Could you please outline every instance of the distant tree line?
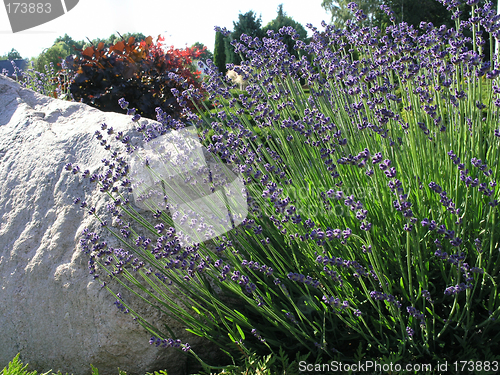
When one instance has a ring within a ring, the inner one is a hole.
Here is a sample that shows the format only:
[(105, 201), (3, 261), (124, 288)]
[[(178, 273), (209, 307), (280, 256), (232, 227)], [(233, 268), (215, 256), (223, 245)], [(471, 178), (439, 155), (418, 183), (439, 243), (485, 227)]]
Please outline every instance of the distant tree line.
[[(431, 22), (436, 26), (446, 25), (448, 28), (455, 27), (455, 22), (451, 19), (452, 15), (440, 1), (436, 0), (359, 0), (355, 1), (367, 16), (366, 22), (373, 26), (377, 26), (383, 30), (391, 23), (389, 18), (380, 8), (381, 4), (387, 6), (394, 12), (395, 23), (405, 22), (417, 28), (418, 28), (421, 22)], [(339, 27), (343, 27), (346, 21), (354, 17), (347, 7), (351, 0), (323, 0), (321, 5), (327, 12), (331, 13), (331, 23)], [(460, 7), (462, 13), (461, 19), (468, 18), (471, 11), (471, 6), (467, 5), (466, 1), (462, 1)], [(497, 10), (498, 0), (491, 0), (494, 6)], [(483, 6), (488, 0), (480, 0), (478, 5)]]
[(12, 48), (11, 51), (4, 55), (0, 55), (0, 60), (15, 60), (22, 59), (22, 57), (18, 51), (16, 49)]
[[(81, 51), (92, 45), (96, 46), (102, 42), (105, 48), (115, 44), (121, 40), (127, 41), (130, 37), (134, 37), (136, 42), (141, 42), (147, 38), (143, 33), (127, 33), (121, 34), (117, 33), (111, 35), (107, 38), (98, 38), (91, 40), (75, 40), (67, 34), (60, 36), (54, 41), (53, 45), (43, 50), (41, 54), (31, 59), (35, 70), (41, 72), (45, 72), (45, 67), (49, 68), (52, 62), (55, 71), (61, 70), (61, 60), (71, 55), (75, 55), (77, 57), (81, 57)], [(213, 59), (213, 54), (201, 43), (197, 42), (191, 47), (201, 51), (203, 50), (199, 58), (202, 60)], [(22, 57), (16, 49), (12, 48), (10, 52), (4, 55), (0, 55), (0, 60), (11, 60), (22, 59)]]

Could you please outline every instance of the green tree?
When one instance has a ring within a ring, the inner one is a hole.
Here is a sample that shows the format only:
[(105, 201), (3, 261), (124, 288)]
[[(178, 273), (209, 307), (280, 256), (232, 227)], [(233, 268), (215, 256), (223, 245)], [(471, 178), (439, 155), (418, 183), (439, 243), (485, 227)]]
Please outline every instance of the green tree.
[(119, 34), (118, 32), (110, 35), (108, 38), (97, 38), (87, 42), (84, 44), (83, 48), (86, 48), (92, 45), (97, 46), (101, 42), (103, 43), (105, 48), (109, 48), (112, 44), (113, 45), (122, 40), (127, 41), (130, 37), (134, 37), (136, 42), (140, 42), (146, 39), (145, 35), (141, 33), (129, 33)]
[(60, 36), (55, 40), (54, 45), (60, 42), (64, 42), (67, 46), (69, 46), (71, 50), (71, 54), (74, 54), (80, 57), (81, 57), (81, 53), (77, 49), (82, 49), (86, 42), (82, 40), (78, 41), (76, 41), (71, 37), (67, 34), (63, 35), (65, 36)]
[[(420, 0), (417, 2), (410, 0), (384, 0), (384, 4), (391, 8), (395, 15), (396, 22), (406, 22), (418, 28), (421, 22), (432, 22), (434, 26), (446, 25), (448, 27), (455, 27), (455, 21), (451, 20), (452, 12), (448, 11), (444, 5), (435, 0)], [(470, 17), (472, 9), (468, 4), (463, 4), (459, 7), (462, 12), (461, 19), (466, 19)], [(483, 6), (487, 0), (480, 0), (478, 6)], [(493, 3), (497, 8), (498, 0), (492, 0)]]
[(219, 32), (217, 32), (216, 35), (214, 50), (214, 64), (215, 64), (221, 73), (225, 74), (226, 72), (226, 60), (224, 36)]
[(237, 56), (234, 50), (234, 47), (230, 44), (233, 39), (232, 35), (231, 34), (225, 37), (224, 36), (224, 40), (225, 58), (226, 56), (225, 63), (228, 63), (226, 64), (232, 63), (236, 65), (240, 64), (241, 60), (240, 56)]
[(140, 42), (146, 39), (147, 38), (144, 34), (140, 33), (130, 33), (128, 32), (120, 36), (118, 33), (111, 35), (108, 39), (105, 44), (108, 43), (110, 44), (105, 46), (109, 48), (109, 45), (114, 44), (118, 42), (123, 38), (126, 42), (130, 37), (134, 37), (136, 42)]
[(232, 63), (238, 66), (241, 62), (241, 57), (234, 52), (234, 47), (229, 43), (233, 40), (237, 40), (239, 41), (242, 34), (245, 34), (253, 38), (257, 37), (261, 38), (265, 35), (261, 27), (261, 17), (257, 18), (256, 14), (252, 10), (244, 14), (239, 14), (237, 22), (233, 22), (233, 30), (229, 36), (226, 40), (226, 63)]
[(13, 60), (22, 59), (22, 57), (18, 51), (16, 49), (12, 48), (11, 51), (4, 55), (0, 56), (0, 60)]
[[(359, 0), (355, 1), (368, 17), (368, 21), (371, 25), (378, 26), (383, 30), (391, 23), (388, 16), (384, 12), (380, 10), (380, 5), (387, 5), (394, 13), (395, 23), (406, 22), (418, 29), (421, 22), (431, 22), (436, 26), (445, 25), (448, 27), (455, 27), (455, 22), (451, 19), (452, 13), (446, 9), (446, 7), (436, 0), (421, 0), (417, 1), (411, 0)], [(332, 14), (332, 23), (339, 27), (343, 27), (348, 19), (352, 19), (353, 15), (346, 5), (352, 0), (323, 0), (321, 6)], [(464, 3), (459, 7), (462, 12), (461, 19), (469, 19), (472, 7)], [(487, 0), (479, 0), (479, 6), (482, 6)], [(494, 7), (498, 6), (498, 0), (493, 0)]]
[[(332, 13), (332, 23), (338, 27), (343, 28), (347, 20), (353, 18), (352, 12), (348, 9), (347, 5), (353, 1), (351, 0), (323, 0), (321, 6), (328, 12)], [(382, 0), (358, 0), (355, 1), (358, 5), (368, 17), (367, 21), (371, 24), (375, 23), (376, 16), (380, 14), (380, 6), (386, 2)]]
[(20, 54), (16, 49), (12, 48), (8, 55), (7, 55), (9, 60), (13, 60), (22, 59), (22, 56)]
[[(300, 40), (306, 41), (307, 37), (307, 32), (305, 28), (299, 23), (295, 21), (290, 17), (283, 11), (283, 4), (278, 5), (277, 17), (266, 25), (263, 29), (264, 36), (268, 30), (272, 30), (277, 33), (282, 27), (293, 27), (299, 36)], [(295, 41), (288, 35), (284, 35), (283, 41), (287, 46), (288, 52), (293, 55), (298, 56), (298, 52), (294, 49)]]
[(214, 55), (213, 54), (203, 43), (197, 42), (191, 46), (191, 49), (199, 51), (202, 51), (199, 56), (198, 58), (203, 61), (205, 61), (208, 59), (212, 60), (214, 59)]
[[(417, 3), (410, 0), (384, 0), (384, 4), (390, 7), (394, 13), (395, 23), (406, 22), (412, 25), (416, 28), (418, 28), (421, 22), (432, 22), (436, 27), (444, 24), (450, 27), (454, 27), (454, 21), (451, 20), (452, 13), (446, 10), (445, 6), (435, 0), (421, 0)], [(383, 27), (389, 25), (390, 23), (388, 16), (380, 12), (377, 17), (379, 21), (379, 25)]]
[(62, 41), (56, 43), (51, 47), (47, 49), (38, 56), (36, 60), (34, 68), (40, 72), (46, 72), (45, 66), (50, 67), (50, 63), (53, 63), (54, 69), (57, 71), (61, 69), (60, 63), (62, 59), (64, 59), (73, 53), (73, 48), (64, 42)]

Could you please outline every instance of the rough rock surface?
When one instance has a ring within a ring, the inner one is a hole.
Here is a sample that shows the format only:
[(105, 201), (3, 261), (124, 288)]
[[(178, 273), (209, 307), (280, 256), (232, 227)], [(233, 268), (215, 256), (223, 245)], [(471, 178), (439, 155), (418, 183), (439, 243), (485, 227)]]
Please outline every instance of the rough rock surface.
[[(92, 206), (102, 209), (107, 202), (102, 194), (92, 194), (93, 188), (85, 178), (62, 172), (66, 163), (73, 163), (89, 169), (92, 175), (102, 167), (101, 159), (110, 155), (92, 136), (103, 122), (137, 141), (141, 138), (135, 130), (129, 116), (102, 112), (83, 104), (52, 99), (22, 88), (15, 82), (0, 75), (0, 370), (19, 352), (21, 360), (40, 372), (52, 369), (77, 375), (90, 373), (90, 364), (96, 366), (101, 374), (117, 374), (117, 367), (131, 374), (166, 368), (169, 374), (183, 374), (189, 359), (181, 352), (149, 346), (149, 336), (144, 329), (113, 305), (115, 298), (88, 275), (87, 258), (77, 247), (83, 229), (94, 221), (72, 202), (74, 197), (82, 197)], [(204, 344), (187, 335), (179, 324), (165, 320), (182, 339), (193, 346)]]

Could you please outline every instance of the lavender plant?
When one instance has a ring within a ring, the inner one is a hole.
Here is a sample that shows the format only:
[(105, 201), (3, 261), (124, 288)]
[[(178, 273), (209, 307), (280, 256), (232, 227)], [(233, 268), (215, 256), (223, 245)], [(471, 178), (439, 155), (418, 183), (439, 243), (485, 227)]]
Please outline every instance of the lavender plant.
[[(27, 69), (25, 71), (21, 69), (13, 62), (14, 72), (13, 76), (24, 88), (28, 88), (41, 94), (57, 98), (71, 100), (71, 95), (69, 91), (69, 84), (72, 78), (73, 73), (67, 69), (65, 60), (62, 60), (63, 71), (56, 72), (52, 62), (49, 66), (45, 65), (45, 72), (38, 72), (33, 67), (33, 62), (30, 62), (31, 66)], [(5, 75), (6, 75), (6, 72), (1, 72)]]
[[(143, 159), (144, 166), (158, 181), (148, 197), (158, 194), (162, 199), (149, 202), (158, 224), (150, 224), (135, 210), (124, 190), (113, 185), (119, 180), (131, 191), (127, 160), (113, 151), (106, 174), (83, 173), (111, 197), (110, 210), (120, 229), (107, 228), (122, 241), (124, 249), (108, 248), (95, 233), (85, 232), (81, 244), (90, 256), (90, 269), (116, 278), (134, 295), (187, 324), (190, 331), (215, 342), (228, 352), (252, 350), (311, 353), (312, 358), (400, 358), (407, 359), (492, 359), (499, 350), (498, 320), (500, 313), (498, 286), (500, 228), (497, 223), (500, 138), (499, 119), (500, 93), (498, 56), (494, 54), (494, 42), (500, 38), (500, 23), (491, 2), (481, 6), (471, 0), (471, 18), (461, 22), (457, 2), (441, 1), (455, 12), (455, 29), (421, 23), (419, 31), (404, 23), (394, 24), (384, 31), (362, 24), (366, 17), (354, 3), (349, 4), (356, 17), (343, 31), (323, 23), (321, 31), (309, 25), (314, 33), (309, 44), (300, 41), (294, 29), (286, 27), (259, 40), (244, 35), (233, 45), (243, 57), (243, 68), (229, 66), (248, 80), (247, 95), (233, 96), (235, 86), (210, 63), (205, 88), (219, 112), (200, 107), (195, 114), (185, 104), (202, 95), (194, 88), (173, 92), (184, 109), (185, 124), (158, 112), (159, 127), (138, 126), (149, 142), (174, 129), (195, 125), (204, 139), (211, 156), (243, 176), (249, 207), (248, 216), (231, 231), (213, 240), (214, 247), (203, 241), (184, 247), (174, 227), (175, 207), (169, 207), (163, 186), (170, 182)], [(131, 314), (152, 333), (151, 344), (177, 347), (194, 354), (190, 347), (145, 320), (117, 294), (117, 307)], [(295, 40), (302, 59), (289, 54), (282, 38), (287, 34)], [(140, 235), (121, 219), (123, 214), (144, 226), (150, 236)], [(117, 135), (130, 155), (135, 151), (123, 136)], [(175, 305), (171, 294), (182, 295), (183, 306)], [(78, 173), (80, 168), (69, 164), (66, 169)], [(95, 136), (108, 148), (101, 132)], [(491, 34), (490, 46), (485, 46), (486, 34)], [(485, 60), (485, 47), (490, 49), (489, 60)], [(90, 209), (105, 226), (107, 222)], [(204, 236), (210, 228), (199, 229)]]

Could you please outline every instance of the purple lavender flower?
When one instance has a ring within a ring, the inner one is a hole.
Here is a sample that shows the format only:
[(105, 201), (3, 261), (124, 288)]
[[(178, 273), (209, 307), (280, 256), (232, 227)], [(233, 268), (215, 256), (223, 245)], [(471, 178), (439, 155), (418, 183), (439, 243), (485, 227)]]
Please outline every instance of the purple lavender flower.
[(411, 338), (412, 338), (414, 334), (414, 330), (410, 327), (406, 327), (406, 331), (408, 336)]

